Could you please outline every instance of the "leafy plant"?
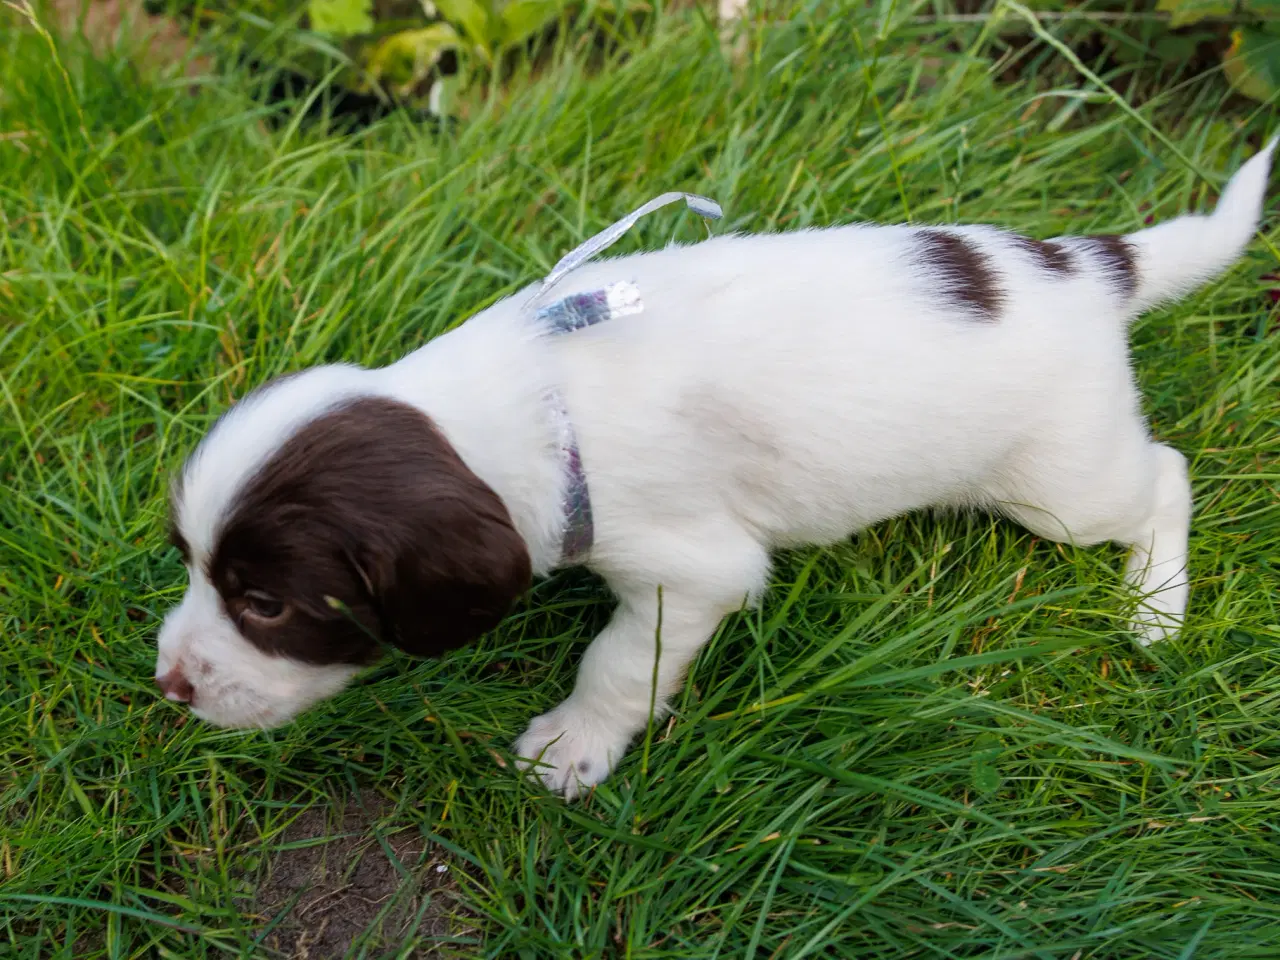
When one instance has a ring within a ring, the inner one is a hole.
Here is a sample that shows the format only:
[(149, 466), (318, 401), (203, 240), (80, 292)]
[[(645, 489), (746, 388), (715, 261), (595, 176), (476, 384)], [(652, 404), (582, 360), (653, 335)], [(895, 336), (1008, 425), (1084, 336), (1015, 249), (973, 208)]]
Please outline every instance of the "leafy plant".
[(564, 4), (563, 0), (436, 0), (435, 6), (446, 20), (460, 26), (468, 42), (485, 61), (491, 62), (500, 50), (518, 45), (557, 19)]
[(314, 81), (337, 69), (337, 84), (362, 93), (375, 92), (405, 103), (424, 98), (445, 81), (442, 66), (452, 53), (465, 70), (490, 71), (505, 53), (546, 31), (566, 12), (574, 0), (254, 0), (174, 0), (162, 6), (218, 27), (258, 61), (291, 70)]
[(312, 28), (318, 32), (346, 36), (356, 35), (369, 32), (373, 29), (374, 23), (371, 13), (372, 4), (371, 0), (311, 0), (308, 4), (308, 13)]
[(1223, 70), (1230, 84), (1241, 94), (1262, 102), (1271, 101), (1280, 91), (1280, 0), (1158, 0), (1157, 11), (1170, 13), (1170, 26), (1176, 29), (1209, 20), (1237, 16), (1246, 22), (1232, 30), (1230, 46), (1223, 56)]

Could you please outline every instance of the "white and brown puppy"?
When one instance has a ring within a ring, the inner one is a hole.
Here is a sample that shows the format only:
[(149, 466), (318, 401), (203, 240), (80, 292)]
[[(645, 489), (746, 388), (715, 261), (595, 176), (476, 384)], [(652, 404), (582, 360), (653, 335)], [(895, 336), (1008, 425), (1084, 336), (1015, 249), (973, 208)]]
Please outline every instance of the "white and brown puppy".
[(494, 628), (534, 577), (568, 562), (584, 562), (605, 577), (620, 602), (610, 623), (585, 652), (573, 695), (531, 724), (515, 746), (520, 756), (540, 759), (544, 782), (569, 795), (606, 777), (649, 716), (659, 587), (663, 594), (659, 705), (723, 617), (765, 589), (774, 548), (835, 542), (874, 522), (918, 508), (951, 505), (999, 510), (1044, 537), (1081, 544), (1116, 541), (1132, 548), (1126, 573), (1140, 597), (1133, 628), (1148, 642), (1176, 630), (1187, 601), (1186, 557), (1191, 500), (1184, 457), (1150, 437), (1126, 354), (1127, 325), (1141, 310), (1188, 292), (1226, 269), (1248, 243), (1259, 220), (1274, 143), (1239, 170), (1212, 216), (1188, 216), (1126, 236), (1031, 240), (988, 227), (852, 226), (765, 236), (737, 236), (585, 265), (563, 281), (564, 295), (631, 280), (643, 294), (643, 312), (554, 337), (524, 308), (526, 293), (504, 300), (389, 367), (325, 366), (270, 382), (233, 407), (199, 444), (174, 486), (171, 523), (191, 584), (160, 630), (157, 680), (167, 695), (219, 726), (276, 726), (343, 687), (389, 643), (412, 654), (437, 656)]

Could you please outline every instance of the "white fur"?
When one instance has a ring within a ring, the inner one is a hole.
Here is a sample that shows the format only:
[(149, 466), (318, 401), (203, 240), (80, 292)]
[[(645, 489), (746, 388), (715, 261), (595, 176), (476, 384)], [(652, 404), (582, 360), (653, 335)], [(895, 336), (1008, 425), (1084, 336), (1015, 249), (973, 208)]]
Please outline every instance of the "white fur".
[[(1144, 643), (1176, 631), (1184, 612), (1190, 495), (1183, 456), (1150, 439), (1126, 356), (1126, 324), (1142, 308), (1186, 292), (1231, 264), (1251, 237), (1260, 213), (1274, 142), (1238, 172), (1213, 217), (1184, 217), (1132, 236), (1140, 285), (1127, 297), (1084, 258), (1079, 241), (1063, 240), (1077, 262), (1070, 276), (1055, 276), (1003, 233), (984, 227), (950, 228), (986, 252), (1006, 298), (997, 320), (978, 319), (945, 298), (936, 273), (920, 263), (914, 228), (855, 226), (768, 236), (731, 237), (588, 265), (566, 279), (557, 296), (631, 279), (643, 293), (644, 313), (559, 337), (538, 337), (521, 310), (525, 294), (505, 300), (397, 363), (377, 371), (322, 367), (271, 388), (224, 418), (189, 466), (180, 492), (179, 521), (197, 556), (208, 549), (238, 486), (292, 432), (340, 398), (362, 393), (397, 397), (433, 417), (468, 465), (502, 496), (541, 573), (555, 565), (563, 526), (564, 473), (545, 396), (558, 385), (577, 431), (595, 516), (595, 544), (588, 564), (606, 578), (620, 601), (611, 622), (585, 653), (574, 693), (553, 711), (534, 720), (515, 746), (519, 756), (539, 760), (546, 784), (569, 795), (606, 777), (649, 715), (659, 588), (663, 596), (659, 707), (723, 617), (765, 589), (774, 548), (835, 542), (870, 524), (913, 509), (942, 505), (980, 506), (1005, 513), (1044, 537), (1083, 545), (1113, 540), (1132, 547), (1126, 574), (1141, 599), (1133, 624)], [(196, 680), (199, 713), (218, 723), (275, 723), (338, 688), (351, 671), (307, 667), (260, 654), (239, 638), (198, 573), (187, 598), (163, 626), (159, 672), (179, 662), (200, 664), (209, 694)]]

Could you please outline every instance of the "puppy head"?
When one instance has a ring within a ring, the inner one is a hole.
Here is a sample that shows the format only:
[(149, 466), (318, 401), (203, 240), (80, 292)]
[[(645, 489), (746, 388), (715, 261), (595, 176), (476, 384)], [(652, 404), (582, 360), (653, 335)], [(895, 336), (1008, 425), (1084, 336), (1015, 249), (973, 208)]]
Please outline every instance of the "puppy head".
[(530, 557), (500, 498), (466, 466), (436, 427), (420, 411), (391, 399), (355, 394), (307, 417), (307, 394), (317, 387), (303, 375), (277, 385), (219, 422), (186, 464), (173, 493), (172, 532), (190, 573), (189, 591), (161, 628), (156, 677), (169, 698), (189, 702), (196, 715), (220, 726), (274, 727), (342, 688), (389, 643), (417, 656), (435, 656), (464, 644), (495, 626), (530, 582)]

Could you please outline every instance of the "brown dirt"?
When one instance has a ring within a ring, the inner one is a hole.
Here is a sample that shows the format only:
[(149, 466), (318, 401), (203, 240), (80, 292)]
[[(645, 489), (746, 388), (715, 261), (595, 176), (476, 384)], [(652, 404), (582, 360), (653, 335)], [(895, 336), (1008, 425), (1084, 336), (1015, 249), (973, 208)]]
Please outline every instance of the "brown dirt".
[[(465, 934), (454, 899), (453, 867), (431, 850), (417, 829), (377, 823), (387, 808), (381, 800), (368, 794), (361, 800), (352, 800), (342, 809), (318, 807), (306, 811), (270, 844), (273, 851), (250, 907), (264, 928), (274, 923), (264, 945), (292, 960), (326, 960), (345, 957), (358, 944), (365, 947), (365, 956), (441, 957), (447, 954), (431, 944)], [(420, 944), (410, 954), (398, 954), (411, 937)], [(388, 857), (386, 847), (393, 852), (400, 869)]]
[(190, 56), (190, 44), (185, 27), (175, 19), (146, 13), (142, 0), (46, 0), (43, 4), (32, 2), (38, 16), (65, 35), (72, 35), (81, 30), (95, 54), (99, 56), (118, 45), (142, 66), (161, 69), (181, 66), (184, 76), (191, 77), (208, 73), (213, 64), (207, 57)]

